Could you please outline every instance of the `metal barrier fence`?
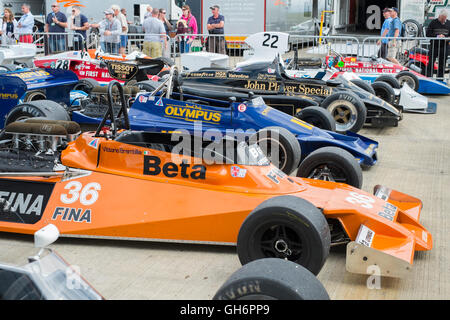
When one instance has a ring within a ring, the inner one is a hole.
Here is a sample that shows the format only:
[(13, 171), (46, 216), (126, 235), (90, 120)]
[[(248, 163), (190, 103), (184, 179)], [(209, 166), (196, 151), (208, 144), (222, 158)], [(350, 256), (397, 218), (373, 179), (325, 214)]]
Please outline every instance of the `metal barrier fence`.
[(73, 51), (82, 50), (85, 48), (85, 38), (81, 34), (77, 33), (32, 33), (34, 34), (19, 35), (19, 42), (30, 42), (31, 39), (36, 46), (38, 55), (47, 55), (60, 53), (66, 51), (75, 50)]
[[(290, 51), (283, 55), (284, 59), (291, 58), (297, 50), (299, 57), (325, 57), (331, 50), (343, 55), (351, 55), (359, 58), (376, 56), (386, 58), (388, 53), (396, 59), (390, 61), (395, 61), (427, 76), (442, 79), (448, 78), (450, 61), (448, 61), (450, 38), (441, 38), (411, 37), (397, 38), (395, 47), (388, 43), (394, 38), (385, 38), (381, 41), (380, 37), (368, 37), (360, 41), (355, 36), (321, 36), (299, 35), (290, 35), (289, 45)], [(250, 35), (240, 34), (228, 35), (190, 34), (167, 36), (142, 34), (127, 34), (128, 39), (124, 53), (128, 54), (134, 51), (140, 51), (150, 56), (161, 56), (173, 59), (179, 68), (183, 70), (181, 54), (192, 52), (208, 52), (219, 53), (228, 55), (228, 67), (232, 68), (245, 59), (251, 51), (244, 40)], [(31, 35), (19, 35), (19, 41), (36, 43), (38, 55), (46, 55), (71, 50), (81, 50), (86, 47), (90, 49), (102, 48), (105, 52), (114, 53), (119, 53), (120, 44), (114, 43), (102, 42), (99, 34), (90, 32), (86, 39), (79, 33), (35, 33)]]
[(450, 52), (450, 38), (443, 38), (409, 37), (385, 38), (381, 41), (379, 37), (368, 37), (363, 40), (361, 47), (362, 48), (361, 57), (368, 57), (375, 56), (385, 58), (393, 62), (397, 62), (420, 73), (429, 77), (433, 77), (442, 80), (448, 77), (449, 65), (448, 56)]

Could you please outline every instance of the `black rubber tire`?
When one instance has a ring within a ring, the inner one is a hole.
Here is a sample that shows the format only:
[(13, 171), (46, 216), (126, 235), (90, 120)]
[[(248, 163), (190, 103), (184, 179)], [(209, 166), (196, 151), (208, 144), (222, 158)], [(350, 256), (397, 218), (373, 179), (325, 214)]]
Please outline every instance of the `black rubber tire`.
[(379, 81), (388, 83), (392, 88), (397, 89), (401, 89), (401, 86), (399, 82), (394, 76), (388, 75), (382, 75), (378, 77), (377, 77), (374, 82), (379, 82)]
[(136, 84), (140, 90), (144, 90), (148, 92), (153, 92), (161, 83), (150, 80), (146, 80), (148, 81), (143, 81), (139, 82)]
[(74, 90), (78, 90), (83, 91), (88, 94), (90, 94), (94, 88), (100, 86), (100, 84), (94, 79), (89, 78), (79, 79), (78, 85), (77, 83), (73, 89)]
[[(422, 25), (417, 21), (413, 19), (408, 19), (402, 22), (402, 28), (405, 28), (405, 37), (422, 37), (423, 34), (422, 29)], [(414, 32), (410, 32), (408, 35), (406, 29), (407, 28), (413, 31), (414, 28)], [(410, 26), (410, 27), (408, 26), (409, 24)]]
[(14, 122), (18, 120), (23, 120), (28, 118), (41, 117), (50, 120), (58, 120), (69, 121), (71, 120), (68, 112), (64, 108), (64, 107), (53, 101), (47, 100), (41, 100), (37, 101), (33, 101), (25, 103), (18, 105), (12, 109), (6, 117), (5, 126), (10, 123)]
[(25, 102), (37, 101), (44, 100), (47, 98), (44, 90), (34, 90), (26, 92), (25, 96), (23, 100)]
[(315, 126), (316, 127), (321, 129), (336, 132), (336, 123), (329, 112), (320, 107), (316, 106), (311, 106), (302, 109), (294, 116), (299, 119)]
[(395, 98), (396, 98), (394, 90), (391, 85), (383, 81), (377, 81), (371, 84), (375, 92), (376, 96), (390, 104), (392, 104), (395, 102)]
[[(250, 144), (257, 143), (265, 154), (273, 164), (279, 168), (280, 170), (289, 175), (298, 167), (301, 157), (301, 147), (296, 137), (287, 129), (280, 127), (268, 127), (259, 131), (250, 138)], [(281, 155), (278, 159), (281, 161), (277, 162), (268, 152), (269, 149), (267, 144), (263, 142), (265, 140), (272, 141), (279, 145), (279, 151)]]
[[(337, 147), (323, 147), (309, 154), (301, 163), (297, 172), (297, 177), (324, 180), (328, 180), (347, 184), (360, 189), (362, 186), (363, 181), (362, 170), (358, 162), (352, 154), (345, 150)], [(328, 174), (327, 168), (330, 172)]]
[[(336, 132), (343, 133), (350, 131), (356, 133), (361, 129), (366, 121), (367, 113), (367, 109), (363, 101), (359, 97), (352, 93), (348, 92), (339, 92), (333, 94), (329, 96), (323, 100), (320, 106), (321, 107), (329, 111), (336, 122)], [(342, 118), (339, 114), (339, 109), (351, 111), (350, 119)]]
[(365, 80), (357, 79), (353, 79), (349, 81), (351, 82), (360, 88), (370, 93), (375, 95), (375, 93), (371, 85), (364, 81)]
[(309, 271), (305, 268), (295, 263), (285, 260), (273, 258), (267, 258), (258, 260), (248, 263), (232, 274), (214, 295), (213, 300), (330, 300), (329, 296), (326, 290), (320, 281)]
[(264, 258), (272, 258), (287, 259), (301, 265), (317, 276), (329, 255), (331, 239), (328, 223), (321, 211), (307, 200), (291, 195), (274, 197), (265, 201), (254, 209), (246, 218), (240, 228), (237, 241), (237, 251), (240, 262), (244, 265), (252, 261)]
[(409, 71), (400, 71), (396, 76), (396, 78), (399, 82), (402, 87), (403, 85), (403, 83), (406, 82), (413, 90), (417, 91), (419, 88), (419, 80), (417, 76)]

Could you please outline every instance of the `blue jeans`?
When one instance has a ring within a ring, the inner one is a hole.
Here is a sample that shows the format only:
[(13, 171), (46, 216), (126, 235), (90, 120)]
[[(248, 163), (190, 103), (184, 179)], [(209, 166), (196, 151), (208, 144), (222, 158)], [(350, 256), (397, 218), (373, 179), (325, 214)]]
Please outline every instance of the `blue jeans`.
[(187, 43), (187, 41), (183, 40), (181, 40), (179, 45), (180, 53), (188, 53), (190, 52), (190, 48), (191, 44)]
[(119, 47), (120, 43), (115, 43), (105, 42), (104, 44), (105, 46), (105, 50), (103, 50), (107, 53), (114, 54), (118, 54), (119, 52)]
[(55, 35), (49, 37), (50, 52), (53, 53), (66, 51), (66, 45), (65, 36), (61, 35)]

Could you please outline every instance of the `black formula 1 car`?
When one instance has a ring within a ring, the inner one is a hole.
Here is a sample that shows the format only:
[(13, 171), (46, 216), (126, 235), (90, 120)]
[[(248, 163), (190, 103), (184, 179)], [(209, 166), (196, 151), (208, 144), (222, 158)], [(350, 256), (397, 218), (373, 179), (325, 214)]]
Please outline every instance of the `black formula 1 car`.
[(358, 132), (366, 122), (374, 127), (397, 126), (402, 117), (402, 111), (392, 105), (359, 87), (343, 77), (339, 77), (335, 80), (307, 79), (290, 77), (285, 70), (279, 55), (271, 64), (266, 61), (252, 61), (241, 63), (233, 70), (208, 68), (190, 72), (186, 72), (181, 75), (183, 92), (217, 98), (224, 98), (252, 92), (262, 97), (268, 105), (295, 116), (305, 107), (313, 105), (318, 105), (328, 110), (336, 121), (336, 131), (341, 132), (351, 131)]

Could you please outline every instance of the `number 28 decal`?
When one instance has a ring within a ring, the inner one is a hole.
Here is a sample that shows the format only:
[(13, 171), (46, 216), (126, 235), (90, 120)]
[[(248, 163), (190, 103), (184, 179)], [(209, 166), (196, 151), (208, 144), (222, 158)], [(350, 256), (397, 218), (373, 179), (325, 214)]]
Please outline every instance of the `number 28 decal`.
[(60, 200), (65, 204), (72, 204), (79, 200), (82, 205), (87, 206), (94, 204), (98, 199), (99, 195), (98, 193), (101, 189), (100, 184), (95, 182), (89, 183), (83, 188), (83, 184), (78, 181), (71, 181), (63, 188), (69, 192), (61, 195)]
[(366, 195), (364, 195), (354, 192), (350, 192), (350, 196), (346, 198), (346, 201), (353, 204), (360, 204), (362, 208), (372, 209), (373, 207), (373, 203), (375, 203), (375, 200), (372, 198)]

